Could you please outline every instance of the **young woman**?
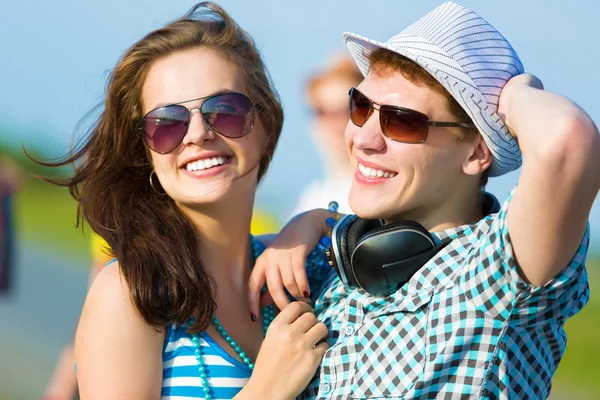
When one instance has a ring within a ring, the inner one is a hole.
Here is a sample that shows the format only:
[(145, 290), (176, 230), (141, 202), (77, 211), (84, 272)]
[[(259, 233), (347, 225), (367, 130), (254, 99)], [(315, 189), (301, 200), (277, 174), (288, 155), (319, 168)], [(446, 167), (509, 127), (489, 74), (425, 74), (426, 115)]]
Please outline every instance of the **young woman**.
[(219, 6), (209, 2), (199, 4), (183, 17), (147, 35), (125, 52), (110, 76), (103, 113), (81, 146), (56, 165), (74, 164), (75, 175), (65, 183), (79, 202), (79, 214), (107, 241), (118, 260), (104, 268), (93, 283), (85, 304), (75, 340), (75, 355), (81, 399), (89, 399), (294, 398), (311, 379), (326, 348), (327, 328), (318, 322), (306, 303), (294, 302), (274, 317), (273, 308), (262, 309), (262, 313), (248, 313), (248, 280), (254, 261), (266, 244), (252, 238), (249, 232), (256, 187), (270, 163), (283, 123), (282, 107), (252, 40)]

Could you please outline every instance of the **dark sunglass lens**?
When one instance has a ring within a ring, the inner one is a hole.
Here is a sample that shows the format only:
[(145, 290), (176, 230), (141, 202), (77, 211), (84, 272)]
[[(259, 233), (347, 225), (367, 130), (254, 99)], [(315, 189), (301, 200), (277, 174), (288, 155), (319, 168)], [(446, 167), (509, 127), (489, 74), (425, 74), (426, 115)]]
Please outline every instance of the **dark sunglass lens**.
[(426, 115), (416, 111), (398, 108), (391, 106), (382, 106), (380, 110), (382, 132), (388, 137), (393, 140), (406, 143), (421, 143), (425, 141), (428, 131), (428, 118)]
[(369, 99), (357, 90), (353, 88), (350, 93), (350, 118), (354, 124), (361, 127), (365, 124), (371, 113), (371, 103)]
[(168, 105), (170, 106), (161, 107), (152, 111), (145, 116), (143, 122), (144, 139), (149, 147), (156, 152), (165, 153), (169, 152), (175, 149), (181, 142), (186, 133), (189, 120), (189, 112), (187, 108), (179, 105)]
[(244, 136), (252, 130), (254, 122), (254, 114), (252, 108), (252, 103), (248, 97), (239, 93), (224, 93), (226, 94), (217, 95), (206, 100), (202, 105), (202, 114), (207, 124), (221, 135), (232, 138), (238, 138)]

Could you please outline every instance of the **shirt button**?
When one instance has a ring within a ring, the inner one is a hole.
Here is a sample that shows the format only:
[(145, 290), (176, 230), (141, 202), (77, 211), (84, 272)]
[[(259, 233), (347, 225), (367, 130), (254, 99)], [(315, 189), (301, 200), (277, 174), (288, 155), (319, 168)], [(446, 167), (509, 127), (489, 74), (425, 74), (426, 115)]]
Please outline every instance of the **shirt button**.
[(481, 391), (481, 395), (484, 397), (489, 397), (490, 393), (488, 389), (484, 389)]
[(324, 394), (328, 394), (331, 390), (331, 385), (329, 384), (324, 384), (323, 387), (323, 392)]
[(345, 330), (345, 334), (346, 336), (350, 336), (355, 333), (354, 327), (350, 326), (347, 326)]

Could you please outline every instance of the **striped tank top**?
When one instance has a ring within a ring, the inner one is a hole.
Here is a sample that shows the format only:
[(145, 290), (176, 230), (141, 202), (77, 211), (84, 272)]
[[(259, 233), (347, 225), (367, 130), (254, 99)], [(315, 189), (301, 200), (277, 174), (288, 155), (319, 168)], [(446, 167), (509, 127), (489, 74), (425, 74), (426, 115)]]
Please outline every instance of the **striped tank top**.
[[(172, 323), (167, 329), (163, 350), (163, 376), (161, 400), (179, 400), (204, 399), (204, 392), (198, 369), (194, 346), (190, 336), (186, 331), (189, 325), (176, 326)], [(232, 399), (248, 381), (252, 371), (243, 363), (229, 354), (206, 333), (202, 332), (198, 336), (202, 351), (204, 363), (207, 370), (211, 399)]]

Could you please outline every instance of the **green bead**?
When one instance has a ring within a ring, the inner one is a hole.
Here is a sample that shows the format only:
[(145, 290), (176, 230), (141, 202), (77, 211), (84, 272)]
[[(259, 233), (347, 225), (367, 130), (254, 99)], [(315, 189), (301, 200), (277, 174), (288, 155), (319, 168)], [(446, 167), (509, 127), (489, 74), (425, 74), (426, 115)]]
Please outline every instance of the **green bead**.
[[(208, 379), (207, 371), (202, 358), (201, 346), (197, 335), (191, 335), (195, 350), (199, 373), (203, 388), (205, 400), (211, 400), (214, 398), (209, 394), (210, 390)], [(230, 345), (249, 368), (253, 370), (255, 365), (250, 359), (245, 352), (243, 352), (241, 347), (237, 344), (220, 323), (217, 317), (213, 314), (211, 318), (212, 322), (216, 329), (226, 342)], [(263, 329), (265, 336), (269, 325), (274, 320), (275, 310), (273, 306), (269, 306), (262, 309), (263, 323)], [(260, 243), (256, 241), (251, 234), (250, 239), (252, 247), (254, 259), (255, 261), (260, 255), (264, 248)], [(194, 324), (194, 320), (190, 318), (190, 324)]]

